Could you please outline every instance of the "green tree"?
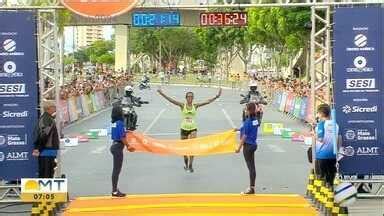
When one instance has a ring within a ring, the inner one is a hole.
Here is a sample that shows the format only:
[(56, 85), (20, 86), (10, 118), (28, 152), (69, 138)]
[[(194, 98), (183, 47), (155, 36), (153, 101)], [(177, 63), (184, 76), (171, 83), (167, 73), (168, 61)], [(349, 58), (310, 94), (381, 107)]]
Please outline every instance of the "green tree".
[(81, 49), (81, 50), (76, 51), (74, 54), (75, 61), (78, 63), (82, 63), (90, 61), (89, 60), (89, 56), (88, 56), (86, 51), (85, 49)]
[(278, 68), (286, 64), (290, 61), (284, 61), (284, 56), (287, 55), (293, 58), (298, 51), (306, 46), (309, 38), (309, 32), (305, 26), (310, 20), (310, 10), (307, 8), (254, 8), (249, 10), (249, 30), (254, 41), (258, 44), (262, 44), (268, 48), (275, 51), (273, 56), (275, 63)]
[(131, 38), (131, 49), (133, 53), (138, 54), (143, 53), (147, 55), (154, 61), (160, 61), (160, 42), (161, 44), (161, 64), (164, 66), (170, 64), (175, 64), (177, 65), (179, 61), (188, 57), (192, 58), (196, 58), (198, 55), (198, 50), (200, 46), (198, 38), (195, 32), (190, 29), (184, 28), (165, 28), (163, 29), (137, 29), (132, 31)]
[(96, 61), (101, 64), (105, 64), (110, 65), (114, 64), (115, 58), (113, 53), (106, 53), (102, 55), (98, 57), (97, 57)]
[(72, 56), (74, 55), (66, 55), (68, 56), (64, 56), (64, 65), (69, 65), (74, 64), (75, 60), (76, 59)]
[[(92, 45), (87, 48), (86, 48), (85, 52), (89, 58), (89, 60), (93, 63), (98, 63), (103, 64), (109, 62), (111, 58), (107, 56), (109, 56), (112, 55), (114, 50), (114, 41), (98, 40), (100, 41), (95, 41)], [(105, 63), (105, 60), (109, 60), (107, 61)]]

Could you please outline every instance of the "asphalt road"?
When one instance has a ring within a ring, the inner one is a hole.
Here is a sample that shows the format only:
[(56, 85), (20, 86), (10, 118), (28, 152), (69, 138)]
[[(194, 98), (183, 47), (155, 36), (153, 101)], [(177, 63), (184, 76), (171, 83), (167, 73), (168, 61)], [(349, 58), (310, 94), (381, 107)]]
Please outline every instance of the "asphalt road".
[[(202, 157), (198, 157), (194, 162), (195, 173), (188, 173), (184, 171), (182, 158), (175, 156), (161, 156), (143, 153), (133, 153), (125, 152), (122, 172), (120, 176), (120, 190), (132, 194), (169, 193), (192, 192), (240, 192), (248, 186), (248, 174), (242, 154), (233, 154)], [(257, 178), (256, 188), (258, 193), (293, 193), (304, 194), (309, 166), (306, 160), (306, 146), (273, 136), (261, 136), (258, 150), (256, 154)], [(110, 142), (107, 136), (87, 143), (82, 143), (76, 147), (63, 149), (63, 172), (68, 176), (71, 197), (93, 195), (105, 195), (111, 192), (110, 178), (112, 165), (112, 156), (109, 150)], [(144, 100), (148, 100), (150, 104), (137, 109), (139, 117), (139, 130), (159, 139), (179, 139), (179, 127), (181, 116), (179, 108), (168, 103), (153, 90), (137, 92)], [(221, 98), (217, 101), (198, 110), (197, 120), (199, 125), (198, 135), (200, 136), (239, 127), (241, 122), (241, 109), (239, 92), (232, 90), (224, 90)], [(94, 128), (106, 128), (110, 121), (110, 109), (88, 120), (82, 121), (66, 129), (64, 134), (71, 135)], [(194, 92), (196, 101), (203, 101), (217, 94), (217, 89), (167, 86), (163, 88), (166, 93), (179, 100), (184, 100), (185, 92), (190, 90)], [(263, 122), (281, 122), (289, 127), (297, 129), (304, 129), (303, 124), (267, 107)]]

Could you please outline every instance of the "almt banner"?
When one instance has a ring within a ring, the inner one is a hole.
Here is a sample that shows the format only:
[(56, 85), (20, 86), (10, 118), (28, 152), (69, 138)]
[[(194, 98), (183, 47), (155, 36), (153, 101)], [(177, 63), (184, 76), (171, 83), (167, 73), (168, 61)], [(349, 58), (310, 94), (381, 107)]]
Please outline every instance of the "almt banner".
[(37, 172), (37, 160), (32, 156), (33, 144), (33, 132), (38, 120), (38, 87), (36, 83), (38, 79), (37, 72), (38, 67), (37, 62), (36, 13), (29, 11), (1, 11), (0, 16), (0, 120), (0, 179), (7, 180), (14, 180), (29, 177), (35, 177)]
[(335, 81), (334, 88), (336, 108), (336, 120), (339, 125), (342, 138), (342, 146), (339, 150), (340, 166), (340, 172), (344, 175), (384, 175), (383, 118), (383, 103), (384, 99), (383, 90), (384, 79), (383, 72), (383, 33), (384, 9), (377, 7), (355, 7), (353, 8), (336, 8), (334, 16), (335, 25), (334, 30), (334, 58), (335, 64), (333, 72)]

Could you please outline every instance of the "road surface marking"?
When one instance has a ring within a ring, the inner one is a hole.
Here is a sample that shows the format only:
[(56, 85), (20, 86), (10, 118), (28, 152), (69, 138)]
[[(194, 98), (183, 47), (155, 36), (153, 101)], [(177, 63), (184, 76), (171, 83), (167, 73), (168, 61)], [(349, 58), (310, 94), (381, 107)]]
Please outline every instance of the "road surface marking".
[(146, 129), (144, 132), (144, 134), (147, 134), (149, 130), (152, 130), (150, 129), (154, 126), (161, 116), (166, 110), (167, 109), (162, 109), (158, 114), (153, 120), (150, 124)]
[(224, 108), (222, 108), (222, 111), (224, 115), (230, 124), (232, 128), (236, 128), (236, 126), (228, 114)]
[(68, 152), (69, 149), (67, 148), (60, 150), (61, 154), (62, 155), (63, 155)]
[(282, 153), (286, 151), (280, 147), (276, 145), (267, 145), (273, 152)]
[(100, 154), (108, 147), (105, 145), (100, 147), (99, 147), (91, 151), (91, 154)]

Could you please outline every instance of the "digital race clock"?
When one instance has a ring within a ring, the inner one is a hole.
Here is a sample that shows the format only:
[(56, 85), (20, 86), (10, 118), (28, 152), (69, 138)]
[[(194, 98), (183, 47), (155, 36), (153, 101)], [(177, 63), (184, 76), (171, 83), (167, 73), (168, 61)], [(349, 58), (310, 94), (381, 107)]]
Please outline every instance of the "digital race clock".
[(248, 22), (247, 23), (248, 19), (247, 12), (208, 12), (204, 13), (200, 13), (200, 25), (203, 26), (246, 26)]
[(180, 13), (178, 12), (134, 12), (132, 15), (132, 23), (133, 27), (153, 27), (172, 26), (180, 26)]

